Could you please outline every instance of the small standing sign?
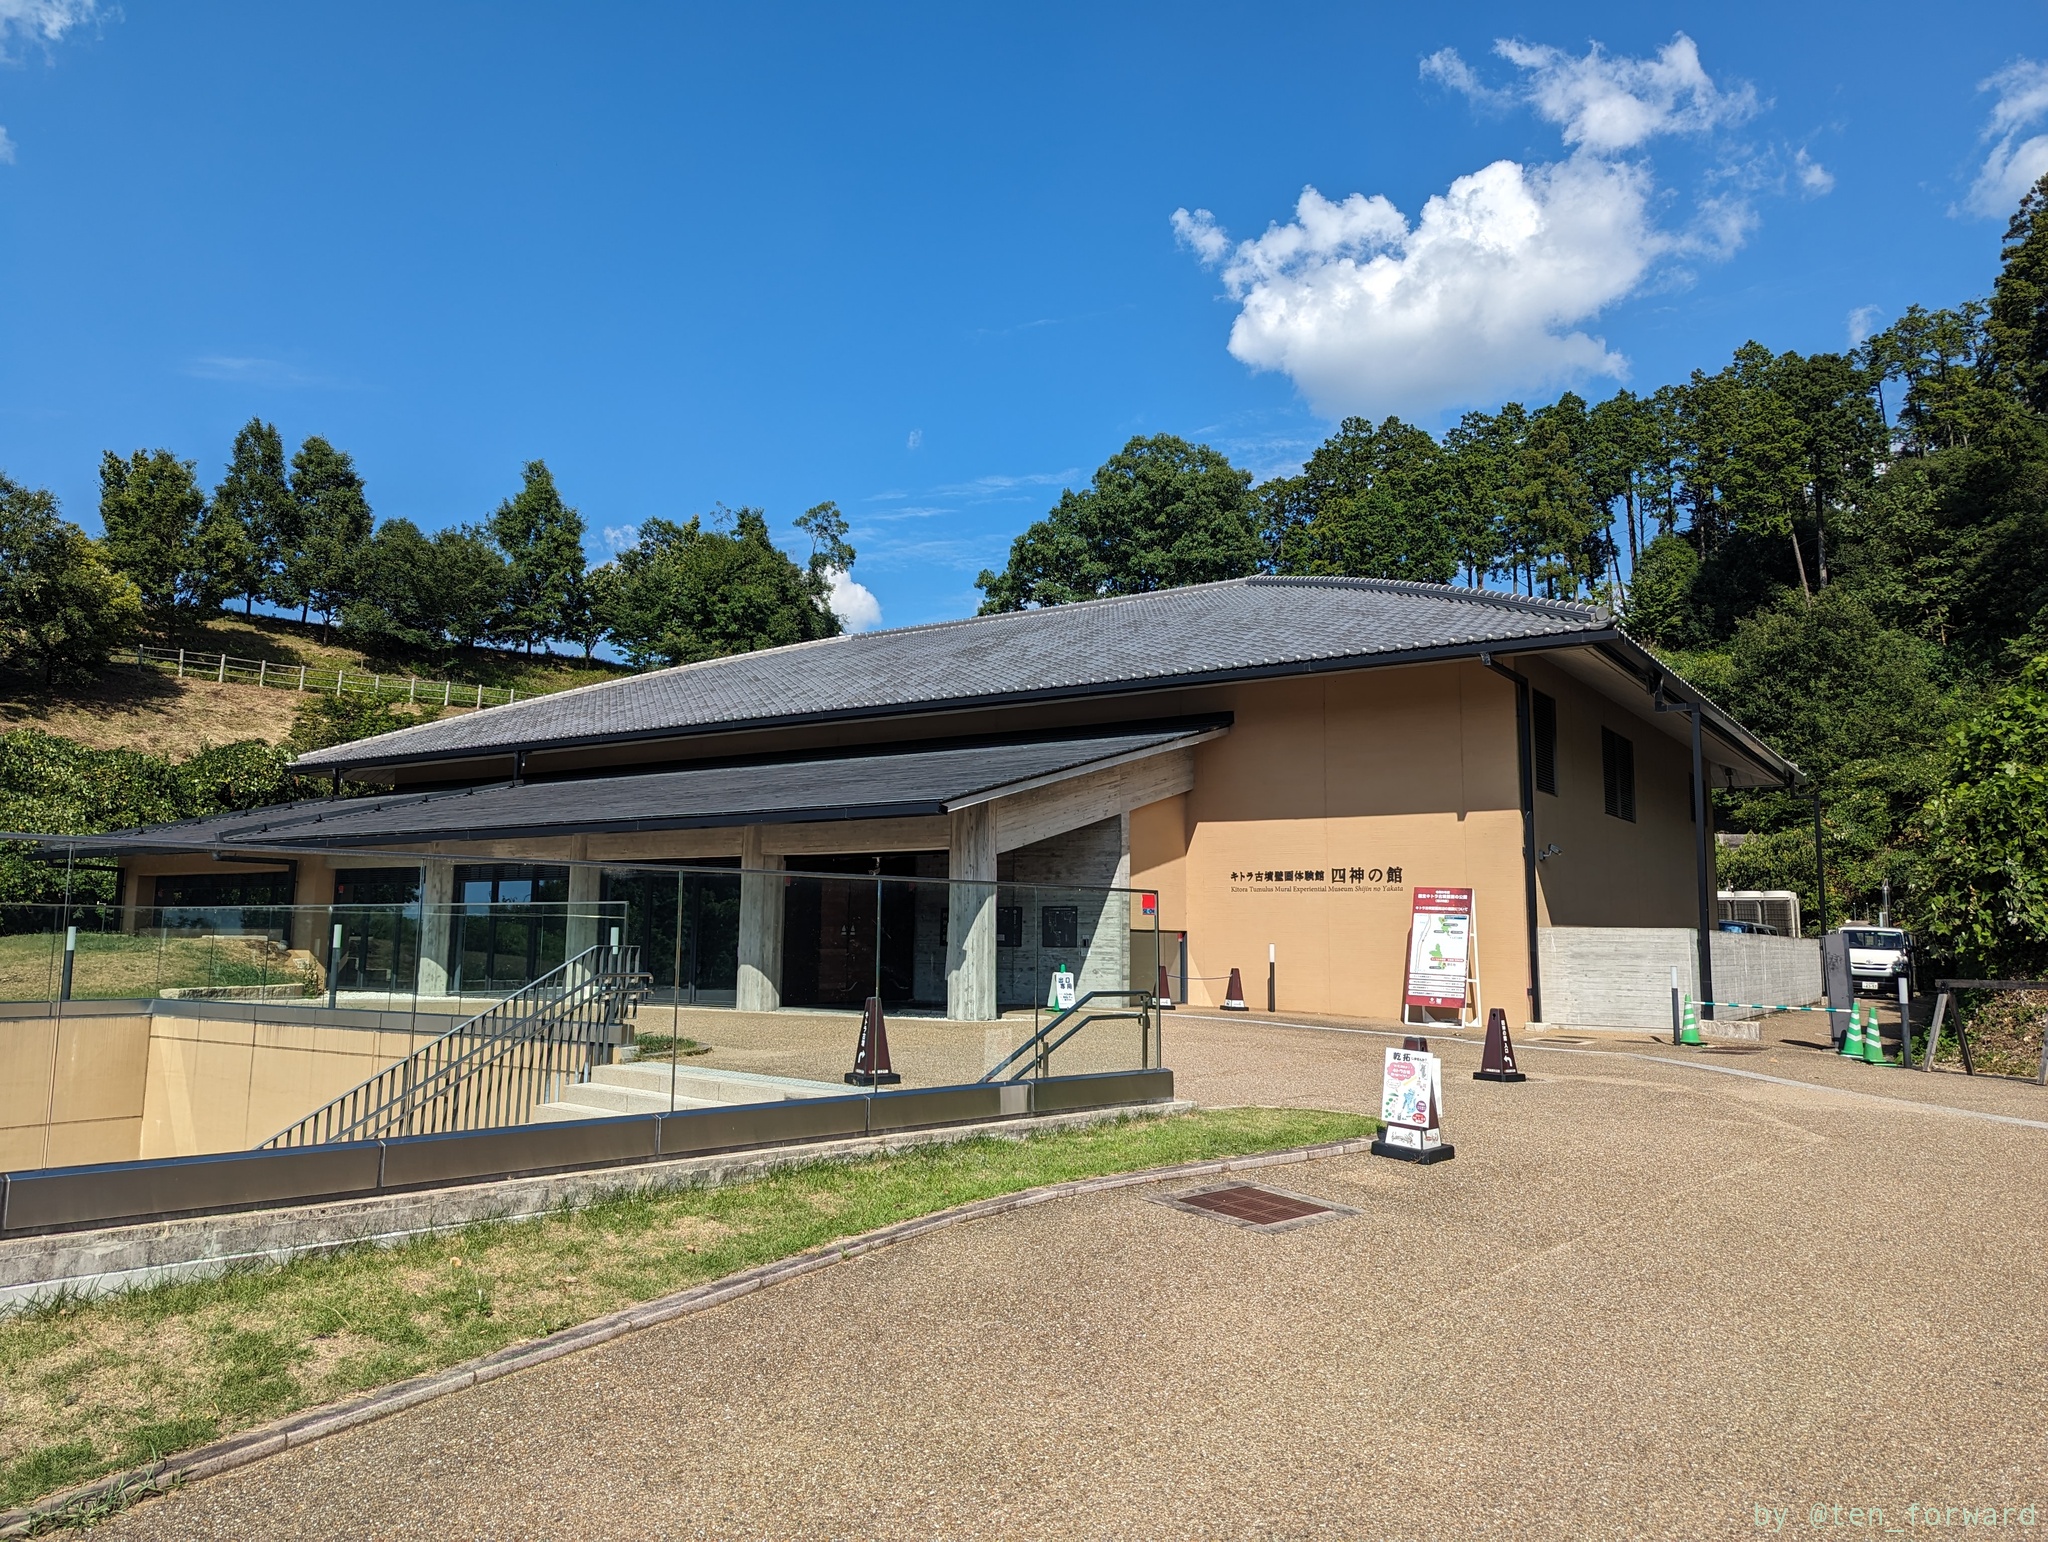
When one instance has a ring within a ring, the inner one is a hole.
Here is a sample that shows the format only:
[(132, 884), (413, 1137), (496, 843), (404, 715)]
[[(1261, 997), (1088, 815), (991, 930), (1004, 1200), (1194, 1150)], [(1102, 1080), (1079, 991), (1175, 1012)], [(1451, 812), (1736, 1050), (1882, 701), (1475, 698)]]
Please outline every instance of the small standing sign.
[(853, 1070), (844, 1076), (845, 1083), (861, 1086), (896, 1085), (903, 1079), (892, 1067), (882, 1003), (879, 997), (868, 997), (865, 1003)]
[(1062, 964), (1057, 967), (1051, 977), (1048, 1006), (1062, 1011), (1074, 1008), (1077, 998), (1077, 985), (1075, 975)]
[(1443, 1141), (1441, 1122), (1442, 1079), (1440, 1058), (1426, 1051), (1390, 1046), (1385, 1052), (1381, 1118), (1386, 1127), (1382, 1136), (1371, 1144), (1373, 1154), (1424, 1164), (1450, 1160), (1455, 1154), (1454, 1147)]
[(1523, 1082), (1527, 1076), (1519, 1071), (1504, 1010), (1496, 1006), (1489, 1015), (1481, 1068), (1473, 1073), (1474, 1078), (1502, 1082)]

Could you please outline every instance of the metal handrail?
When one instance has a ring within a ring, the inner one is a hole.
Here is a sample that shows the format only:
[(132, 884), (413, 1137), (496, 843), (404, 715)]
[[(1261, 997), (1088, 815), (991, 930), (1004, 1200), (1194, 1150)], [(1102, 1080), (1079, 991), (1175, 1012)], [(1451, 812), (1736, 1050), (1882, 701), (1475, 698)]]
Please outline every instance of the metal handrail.
[(638, 970), (638, 948), (600, 945), (588, 949), (460, 1023), (262, 1143), (257, 1149), (276, 1149), (523, 1123), (535, 1104), (548, 1100), (565, 1080), (585, 1080), (592, 1065), (603, 1063), (614, 1040), (646, 994), (648, 978)]
[[(983, 1083), (1005, 1080), (1022, 1080), (1026, 1074), (1048, 1075), (1051, 1055), (1094, 1021), (1135, 1020), (1141, 1024), (1139, 1066), (1146, 1069), (1157, 1063), (1154, 1029), (1157, 1009), (1155, 993), (1141, 990), (1094, 990), (1079, 996), (1073, 1006), (1062, 1010), (1033, 1033), (1026, 1041), (978, 1080)], [(1136, 1002), (1138, 1011), (1096, 1012), (1081, 1016), (1055, 1040), (1053, 1032), (1077, 1017), (1090, 1002), (1104, 997)], [(1006, 1075), (1020, 1060), (1031, 1060), (1034, 1071)]]

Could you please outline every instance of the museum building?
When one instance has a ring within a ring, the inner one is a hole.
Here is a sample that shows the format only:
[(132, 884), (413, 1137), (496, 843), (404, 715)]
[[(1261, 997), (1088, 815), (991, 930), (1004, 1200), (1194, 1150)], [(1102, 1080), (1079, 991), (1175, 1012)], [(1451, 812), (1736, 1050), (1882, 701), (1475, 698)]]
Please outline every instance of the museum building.
[[(648, 950), (657, 985), (678, 999), (755, 1010), (884, 1000), (976, 1022), (1045, 998), (1049, 968), (1071, 969), (1085, 988), (1151, 987), (1161, 966), (1185, 1003), (1219, 1007), (1234, 969), (1253, 998), (1288, 1012), (1387, 1020), (1401, 1016), (1417, 892), (1470, 892), (1473, 1008), (1502, 1006), (1517, 1026), (1542, 1014), (1542, 932), (1566, 927), (1712, 927), (1711, 788), (1789, 785), (1797, 769), (1668, 670), (1600, 608), (1477, 590), (1375, 579), (1259, 577), (843, 637), (680, 666), (439, 720), (305, 755), (297, 768), (333, 778), (337, 796), (139, 831), (122, 851), (122, 900), (127, 907), (413, 905), (426, 914), (544, 902), (621, 901), (628, 928), (689, 943)], [(537, 931), (493, 930), (482, 952), (429, 925), (395, 965), (457, 993), (533, 977)], [(340, 796), (343, 781), (384, 790)]]

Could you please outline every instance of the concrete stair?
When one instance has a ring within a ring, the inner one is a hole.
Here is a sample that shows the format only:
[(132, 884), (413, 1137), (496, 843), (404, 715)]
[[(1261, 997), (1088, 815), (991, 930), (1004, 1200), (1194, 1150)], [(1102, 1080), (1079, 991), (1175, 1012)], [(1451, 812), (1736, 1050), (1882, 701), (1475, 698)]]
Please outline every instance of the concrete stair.
[(844, 1095), (851, 1089), (844, 1086), (792, 1078), (657, 1062), (629, 1062), (592, 1068), (590, 1080), (565, 1087), (556, 1100), (534, 1106), (534, 1122), (552, 1122)]

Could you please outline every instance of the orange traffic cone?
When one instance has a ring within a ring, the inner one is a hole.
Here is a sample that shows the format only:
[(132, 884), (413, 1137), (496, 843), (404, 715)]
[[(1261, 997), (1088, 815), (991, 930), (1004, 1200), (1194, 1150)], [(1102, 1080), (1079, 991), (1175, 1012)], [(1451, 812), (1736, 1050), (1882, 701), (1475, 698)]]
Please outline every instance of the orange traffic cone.
[(854, 1067), (843, 1079), (849, 1084), (861, 1086), (892, 1085), (901, 1083), (902, 1077), (892, 1069), (884, 1016), (879, 996), (866, 999)]
[(1248, 1007), (1244, 999), (1240, 971), (1234, 966), (1231, 970), (1225, 998), (1221, 1005), (1223, 1010), (1234, 1011), (1247, 1011)]

